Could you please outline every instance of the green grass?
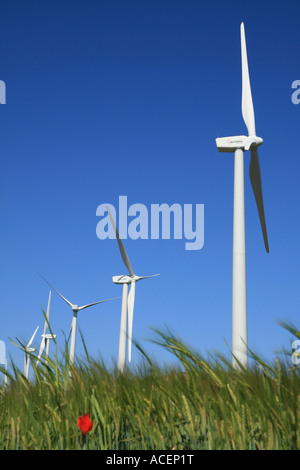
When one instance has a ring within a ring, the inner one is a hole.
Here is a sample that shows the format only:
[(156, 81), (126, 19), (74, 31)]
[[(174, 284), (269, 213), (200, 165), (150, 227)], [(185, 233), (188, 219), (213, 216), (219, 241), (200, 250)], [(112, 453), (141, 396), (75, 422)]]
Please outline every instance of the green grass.
[[(47, 449), (147, 450), (248, 449), (300, 449), (300, 366), (292, 365), (290, 354), (286, 361), (274, 360), (274, 364), (268, 364), (251, 352), (253, 365), (247, 370), (235, 371), (223, 356), (206, 360), (169, 332), (156, 331), (156, 343), (170, 351), (175, 356), (177, 365), (172, 367), (160, 367), (141, 350), (141, 364), (134, 370), (128, 370), (123, 374), (107, 369), (102, 363), (91, 358), (86, 350), (86, 357), (70, 369), (68, 364), (67, 349), (63, 359), (58, 359), (57, 351), (53, 359), (45, 360), (36, 368), (32, 359), (33, 379), (28, 381), (14, 365), (9, 378), (9, 385), (0, 387), (0, 449), (36, 449), (40, 450)], [(93, 422), (93, 429), (84, 437), (77, 425), (77, 417), (87, 412)], [(282, 325), (297, 336), (299, 332), (290, 325)]]

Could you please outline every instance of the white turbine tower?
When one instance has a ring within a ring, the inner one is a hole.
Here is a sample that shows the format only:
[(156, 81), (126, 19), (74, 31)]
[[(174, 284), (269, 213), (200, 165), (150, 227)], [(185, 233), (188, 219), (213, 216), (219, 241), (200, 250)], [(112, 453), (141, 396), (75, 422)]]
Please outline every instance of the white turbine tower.
[(17, 338), (18, 341), (21, 345), (24, 350), (24, 375), (28, 380), (29, 375), (30, 361), (30, 353), (36, 352), (35, 351), (36, 349), (32, 347), (31, 346), (32, 342), (33, 342), (35, 335), (39, 327), (38, 325), (26, 346), (22, 344), (20, 340)]
[(73, 316), (71, 326), (71, 340), (70, 345), (69, 358), (70, 364), (74, 364), (75, 356), (76, 333), (77, 327), (77, 316), (78, 312), (82, 310), (98, 304), (99, 304), (112, 300), (116, 299), (117, 298), (108, 299), (101, 301), (96, 302), (85, 305), (79, 307), (78, 305), (74, 304), (73, 304), (64, 297), (52, 286), (50, 284), (40, 273), (38, 273), (57, 294), (71, 307), (73, 314)]
[(47, 333), (47, 330), (49, 326), (50, 306), (51, 296), (51, 292), (50, 290), (49, 295), (47, 309), (45, 321), (44, 326), (43, 334), (41, 335), (42, 339), (40, 347), (38, 356), (38, 360), (40, 359), (43, 353), (44, 349), (46, 349), (46, 357), (47, 359), (49, 355), (50, 343), (51, 339), (55, 339), (57, 335), (52, 335), (51, 333)]
[[(119, 371), (123, 372), (126, 361), (126, 351), (127, 329), (127, 321), (128, 323), (128, 361), (131, 362), (132, 335), (134, 306), (135, 300), (135, 293), (136, 283), (140, 280), (158, 276), (158, 274), (147, 276), (139, 276), (135, 275), (123, 244), (121, 240), (113, 218), (107, 206), (106, 206), (116, 237), (119, 247), (122, 259), (130, 275), (113, 276), (112, 280), (116, 284), (123, 284), (122, 301), (119, 344), (118, 365)], [(131, 285), (129, 295), (128, 292), (128, 288), (129, 284)]]
[(233, 260), (232, 283), (232, 363), (235, 368), (239, 368), (238, 361), (246, 368), (248, 364), (247, 341), (247, 319), (246, 296), (246, 267), (245, 244), (245, 220), (244, 197), (244, 152), (250, 149), (251, 153), (250, 168), (250, 179), (255, 198), (261, 225), (266, 251), (269, 252), (269, 248), (267, 234), (264, 210), (260, 168), (257, 149), (263, 142), (262, 138), (256, 136), (254, 112), (249, 75), (247, 55), (244, 25), (245, 24), (241, 23), (241, 48), (242, 70), (242, 113), (244, 121), (248, 131), (248, 136), (238, 136), (219, 138), (216, 139), (217, 148), (221, 152), (234, 152), (234, 200), (233, 223)]

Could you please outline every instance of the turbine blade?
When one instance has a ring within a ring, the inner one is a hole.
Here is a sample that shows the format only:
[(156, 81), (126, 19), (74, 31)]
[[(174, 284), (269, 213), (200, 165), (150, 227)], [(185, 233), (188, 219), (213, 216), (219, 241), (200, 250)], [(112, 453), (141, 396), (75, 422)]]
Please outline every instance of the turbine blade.
[(245, 124), (248, 130), (248, 135), (256, 135), (254, 111), (252, 97), (250, 82), (247, 55), (245, 34), (244, 23), (241, 23), (241, 47), (242, 69), (242, 113)]
[(129, 259), (121, 239), (120, 238), (119, 233), (117, 229), (116, 225), (112, 216), (110, 212), (108, 207), (106, 206), (109, 216), (115, 232), (119, 247), (121, 255), (122, 258), (124, 263), (130, 274), (130, 276), (134, 276), (134, 273)]
[(86, 308), (90, 307), (94, 305), (101, 304), (101, 303), (116, 299), (121, 298), (119, 297), (115, 298), (113, 298), (104, 300), (89, 304), (79, 307), (78, 306), (78, 311), (82, 310)]
[(43, 336), (39, 351), (38, 358), (39, 360), (42, 355), (43, 351), (45, 347), (45, 339)]
[(39, 272), (38, 273), (47, 284), (62, 298), (72, 309), (73, 305), (74, 304), (70, 304), (72, 303), (70, 302), (57, 291)]
[(263, 235), (266, 250), (269, 254), (269, 249), (264, 210), (262, 189), (260, 168), (258, 155), (257, 148), (254, 148), (251, 152), (250, 169), (249, 171), (251, 184), (255, 198), (259, 216)]
[(150, 278), (155, 277), (161, 275), (159, 274), (154, 274), (156, 275), (143, 276), (139, 276), (138, 279), (139, 280)]
[(36, 333), (39, 327), (38, 325), (34, 332), (27, 345), (26, 348), (29, 348), (31, 344), (32, 343)]
[(50, 290), (49, 295), (47, 309), (46, 315), (49, 322), (50, 303), (51, 299), (51, 292)]
[(128, 297), (128, 358), (129, 362), (131, 362), (131, 358), (132, 340), (133, 318), (134, 307), (135, 299), (135, 292), (136, 282), (132, 280), (130, 291)]
[(47, 309), (45, 322), (44, 325), (44, 329), (43, 334), (46, 334), (47, 328), (48, 328), (49, 320), (50, 305), (51, 297), (51, 292), (50, 290), (49, 295)]

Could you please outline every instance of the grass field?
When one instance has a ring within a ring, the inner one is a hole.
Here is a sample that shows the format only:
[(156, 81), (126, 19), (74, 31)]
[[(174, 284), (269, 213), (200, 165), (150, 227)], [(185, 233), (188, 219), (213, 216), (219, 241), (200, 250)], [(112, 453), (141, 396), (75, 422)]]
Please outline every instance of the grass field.
[[(253, 365), (247, 370), (233, 370), (230, 364), (222, 357), (205, 360), (197, 353), (188, 348), (184, 343), (169, 332), (156, 331), (155, 341), (174, 355), (176, 367), (160, 367), (141, 350), (141, 361), (138, 368), (121, 374), (116, 370), (109, 370), (100, 362), (90, 358), (86, 349), (86, 357), (70, 369), (68, 361), (67, 347), (60, 360), (56, 344), (56, 355), (51, 359), (45, 360), (36, 367), (33, 356), (32, 363), (33, 377), (29, 382), (13, 364), (7, 387), (2, 385), (0, 391), (0, 449), (52, 450), (56, 449), (143, 450), (254, 449), (268, 450), (275, 449), (300, 449), (300, 366), (293, 365), (290, 354), (287, 360), (274, 359), (274, 364), (267, 364), (251, 352)], [(93, 423), (92, 429), (83, 436), (77, 425), (77, 418), (87, 412)], [(282, 325), (299, 339), (300, 333), (290, 325)]]

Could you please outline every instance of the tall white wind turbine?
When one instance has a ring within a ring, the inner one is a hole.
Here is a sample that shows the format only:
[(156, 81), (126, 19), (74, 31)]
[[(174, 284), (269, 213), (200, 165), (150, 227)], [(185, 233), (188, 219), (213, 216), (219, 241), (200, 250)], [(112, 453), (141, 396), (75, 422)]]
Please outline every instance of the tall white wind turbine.
[(24, 350), (24, 375), (28, 380), (29, 375), (30, 363), (30, 353), (36, 352), (35, 351), (36, 349), (32, 347), (31, 346), (39, 326), (38, 325), (26, 346), (25, 345), (21, 343), (21, 341), (17, 338), (18, 341), (21, 345)]
[[(118, 365), (118, 370), (123, 372), (126, 361), (126, 351), (127, 329), (127, 321), (128, 323), (128, 361), (131, 362), (132, 337), (133, 321), (133, 317), (135, 298), (136, 283), (140, 280), (158, 276), (158, 274), (147, 276), (137, 276), (134, 272), (127, 254), (119, 234), (114, 220), (107, 206), (106, 206), (116, 237), (119, 247), (122, 259), (130, 275), (113, 276), (112, 280), (116, 284), (123, 284), (120, 330), (119, 342)], [(130, 290), (128, 295), (128, 288), (129, 284), (131, 285)]]
[(38, 360), (40, 359), (43, 353), (44, 349), (46, 349), (46, 357), (50, 356), (49, 355), (50, 343), (51, 340), (56, 338), (56, 335), (50, 334), (52, 333), (47, 333), (47, 330), (49, 326), (50, 308), (51, 294), (51, 290), (49, 293), (47, 309), (45, 321), (44, 326), (43, 334), (41, 335), (42, 339), (40, 347), (38, 356)]
[(69, 358), (70, 364), (74, 364), (75, 356), (76, 333), (77, 327), (77, 316), (78, 312), (84, 309), (88, 308), (92, 306), (106, 302), (110, 300), (114, 300), (116, 298), (108, 299), (92, 303), (86, 305), (80, 306), (73, 304), (59, 293), (40, 273), (38, 273), (44, 280), (71, 308), (73, 313), (72, 321), (71, 326), (71, 340), (70, 345)]
[(217, 138), (216, 143), (217, 147), (220, 152), (234, 152), (234, 199), (233, 222), (233, 260), (232, 283), (232, 363), (235, 368), (239, 368), (238, 361), (246, 368), (248, 364), (247, 341), (247, 318), (246, 295), (246, 263), (245, 240), (245, 217), (244, 194), (244, 152), (250, 149), (251, 155), (249, 175), (258, 211), (266, 252), (269, 252), (269, 249), (264, 210), (260, 168), (257, 148), (263, 143), (263, 139), (256, 136), (254, 111), (250, 84), (247, 55), (244, 25), (245, 24), (241, 23), (241, 48), (242, 70), (242, 113), (244, 121), (248, 131), (248, 136), (241, 135), (231, 137)]

